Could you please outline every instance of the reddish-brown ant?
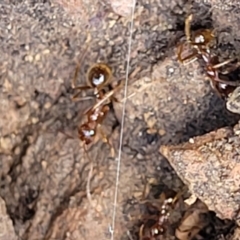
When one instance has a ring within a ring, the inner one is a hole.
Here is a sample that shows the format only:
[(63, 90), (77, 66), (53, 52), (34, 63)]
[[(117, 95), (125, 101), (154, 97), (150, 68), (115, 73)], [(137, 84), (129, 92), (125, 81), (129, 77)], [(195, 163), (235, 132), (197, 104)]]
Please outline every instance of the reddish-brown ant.
[[(96, 99), (96, 103), (83, 114), (87, 117), (87, 121), (80, 125), (78, 129), (78, 133), (80, 140), (84, 143), (84, 147), (89, 144), (93, 143), (97, 133), (100, 133), (104, 142), (108, 143), (111, 147), (112, 155), (114, 155), (114, 151), (112, 145), (102, 129), (101, 130), (101, 125), (110, 109), (110, 105), (112, 101), (119, 101), (114, 97), (114, 93), (118, 90), (122, 83), (118, 84), (114, 89), (110, 84), (112, 80), (112, 71), (108, 65), (104, 63), (97, 63), (90, 68), (87, 73), (87, 85), (81, 86), (76, 86), (76, 81), (80, 67), (79, 68), (80, 64), (76, 69), (75, 74), (72, 84), (73, 88), (78, 91), (73, 97), (73, 99), (77, 99), (82, 90), (93, 90), (94, 94), (94, 98)], [(83, 58), (85, 54), (81, 57)]]
[(95, 99), (97, 100), (95, 105), (88, 110), (85, 114), (87, 117), (87, 121), (78, 127), (78, 132), (80, 140), (84, 142), (85, 145), (91, 144), (94, 140), (96, 136), (97, 133), (100, 133), (104, 142), (108, 143), (110, 146), (112, 151), (112, 155), (114, 155), (114, 151), (112, 145), (109, 140), (107, 136), (104, 133), (101, 128), (101, 125), (110, 109), (110, 104), (112, 100), (112, 98), (116, 101), (116, 100), (113, 96), (116, 90), (116, 88), (106, 93), (102, 90), (99, 91), (97, 95), (99, 96)]
[[(214, 39), (213, 31), (208, 29), (196, 31), (194, 34), (190, 35), (190, 25), (193, 17), (191, 13), (185, 21), (185, 28), (186, 42), (179, 45), (177, 54), (178, 60), (182, 63), (192, 62), (197, 59), (201, 59), (204, 61), (205, 65), (206, 72), (211, 81), (211, 85), (222, 98), (228, 98), (229, 94), (233, 92), (236, 87), (240, 85), (237, 81), (229, 79), (227, 75), (230, 71), (236, 70), (239, 66), (238, 64), (232, 65), (228, 65), (233, 62), (234, 59), (230, 59), (220, 63), (218, 57), (212, 54), (210, 50), (210, 46), (209, 46)], [(182, 57), (184, 49), (186, 46), (190, 47), (191, 52), (188, 56)], [(224, 66), (226, 67), (229, 66), (228, 70), (224, 72), (219, 70)]]
[(160, 199), (156, 199), (156, 201), (155, 202), (149, 201), (146, 202), (151, 204), (150, 205), (150, 209), (154, 209), (154, 214), (146, 217), (146, 221), (142, 224), (140, 228), (139, 235), (140, 240), (157, 240), (159, 236), (163, 235), (165, 233), (168, 222), (170, 215), (183, 192), (182, 191), (178, 193), (173, 197), (167, 197), (166, 193), (163, 192), (160, 196)]

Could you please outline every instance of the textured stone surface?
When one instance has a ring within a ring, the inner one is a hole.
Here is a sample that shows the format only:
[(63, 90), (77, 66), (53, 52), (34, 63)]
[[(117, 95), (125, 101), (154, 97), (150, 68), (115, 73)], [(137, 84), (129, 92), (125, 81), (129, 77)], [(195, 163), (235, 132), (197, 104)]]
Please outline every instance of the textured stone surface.
[(8, 214), (7, 213), (6, 206), (4, 201), (1, 197), (0, 200), (0, 239), (3, 240), (17, 240), (17, 237), (14, 231), (13, 223), (12, 222)]
[(225, 128), (205, 135), (200, 137), (192, 138), (189, 143), (176, 146), (162, 146), (161, 151), (165, 157), (167, 157), (173, 167), (182, 179), (189, 187), (192, 193), (204, 202), (209, 208), (211, 210), (216, 212), (220, 218), (227, 219), (238, 219), (239, 217), (240, 181), (239, 177), (240, 161), (240, 152), (239, 154), (240, 140), (239, 136), (240, 132), (240, 126), (238, 123), (233, 130)]

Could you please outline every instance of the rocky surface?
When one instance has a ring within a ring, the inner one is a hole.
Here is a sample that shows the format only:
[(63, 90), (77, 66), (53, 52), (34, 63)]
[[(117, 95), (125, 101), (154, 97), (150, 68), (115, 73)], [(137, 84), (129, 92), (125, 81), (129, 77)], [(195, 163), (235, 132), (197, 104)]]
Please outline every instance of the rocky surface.
[(207, 205), (209, 209), (215, 212), (223, 219), (238, 219), (239, 205), (239, 164), (240, 159), (239, 150), (239, 139), (240, 129), (238, 124), (233, 130), (225, 128), (205, 135), (201, 137), (192, 138), (189, 143), (171, 147), (161, 146), (161, 151), (165, 157), (167, 157), (173, 167), (182, 179), (189, 187), (190, 191)]
[(7, 212), (6, 206), (4, 201), (1, 197), (0, 199), (0, 239), (3, 240), (17, 240), (17, 237), (14, 231), (13, 223), (12, 222)]

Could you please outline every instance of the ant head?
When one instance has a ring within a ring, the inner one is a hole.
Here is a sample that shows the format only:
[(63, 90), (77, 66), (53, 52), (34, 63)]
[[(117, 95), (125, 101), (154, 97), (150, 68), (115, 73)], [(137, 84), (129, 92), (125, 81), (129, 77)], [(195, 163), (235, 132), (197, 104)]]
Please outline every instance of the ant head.
[(94, 64), (89, 70), (87, 74), (87, 80), (89, 85), (94, 88), (101, 88), (109, 83), (112, 77), (112, 72), (109, 66), (103, 63), (97, 63), (99, 64)]
[(207, 46), (213, 41), (214, 37), (213, 31), (209, 29), (203, 29), (205, 30), (200, 30), (196, 31), (194, 35), (193, 36), (193, 44)]

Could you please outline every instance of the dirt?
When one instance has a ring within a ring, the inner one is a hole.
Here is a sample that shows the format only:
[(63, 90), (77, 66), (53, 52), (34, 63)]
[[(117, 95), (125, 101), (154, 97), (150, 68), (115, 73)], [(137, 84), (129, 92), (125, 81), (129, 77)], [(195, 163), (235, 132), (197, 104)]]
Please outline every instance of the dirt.
[[(110, 239), (114, 223), (114, 239), (129, 239), (131, 230), (138, 217), (137, 210), (146, 182), (153, 182), (157, 185), (164, 184), (177, 191), (184, 185), (167, 161), (158, 151), (161, 145), (176, 144), (186, 141), (191, 137), (201, 135), (225, 126), (233, 126), (239, 120), (239, 116), (230, 113), (226, 110), (224, 102), (213, 93), (203, 71), (197, 62), (187, 66), (180, 66), (176, 60), (176, 46), (184, 33), (184, 19), (190, 11), (195, 15), (193, 28), (216, 28), (218, 41), (215, 51), (223, 57), (233, 54), (239, 57), (239, 8), (234, 8), (231, 12), (202, 1), (191, 2), (182, 0), (170, 1), (137, 1), (132, 34), (132, 50), (130, 56), (130, 63), (128, 95), (135, 94), (127, 99), (124, 125), (116, 127), (111, 135), (112, 127), (122, 121), (122, 103), (115, 103), (104, 125), (114, 144), (116, 152), (119, 146), (120, 129), (123, 128), (123, 143), (117, 201), (116, 221), (113, 222), (113, 206), (116, 183), (116, 171), (118, 162), (110, 156), (109, 146), (99, 141), (89, 151), (91, 161), (87, 157), (77, 136), (77, 127), (85, 110), (93, 103), (89, 101), (72, 102), (71, 80), (82, 53), (86, 48), (88, 53), (82, 62), (78, 82), (84, 84), (86, 69), (97, 61), (104, 61), (111, 66), (116, 80), (125, 78), (130, 31), (129, 9), (119, 9), (115, 1), (93, 1), (90, 6), (87, 0), (69, 1), (51, 0), (37, 1), (13, 1), (5, 0), (0, 2), (0, 36), (1, 40), (0, 73), (0, 110), (1, 114), (0, 129), (0, 195), (2, 208), (1, 213), (7, 220), (10, 235), (9, 239), (21, 238), (25, 240), (46, 239)], [(120, 100), (124, 98), (123, 90), (116, 95)], [(0, 240), (9, 237), (0, 233)]]

